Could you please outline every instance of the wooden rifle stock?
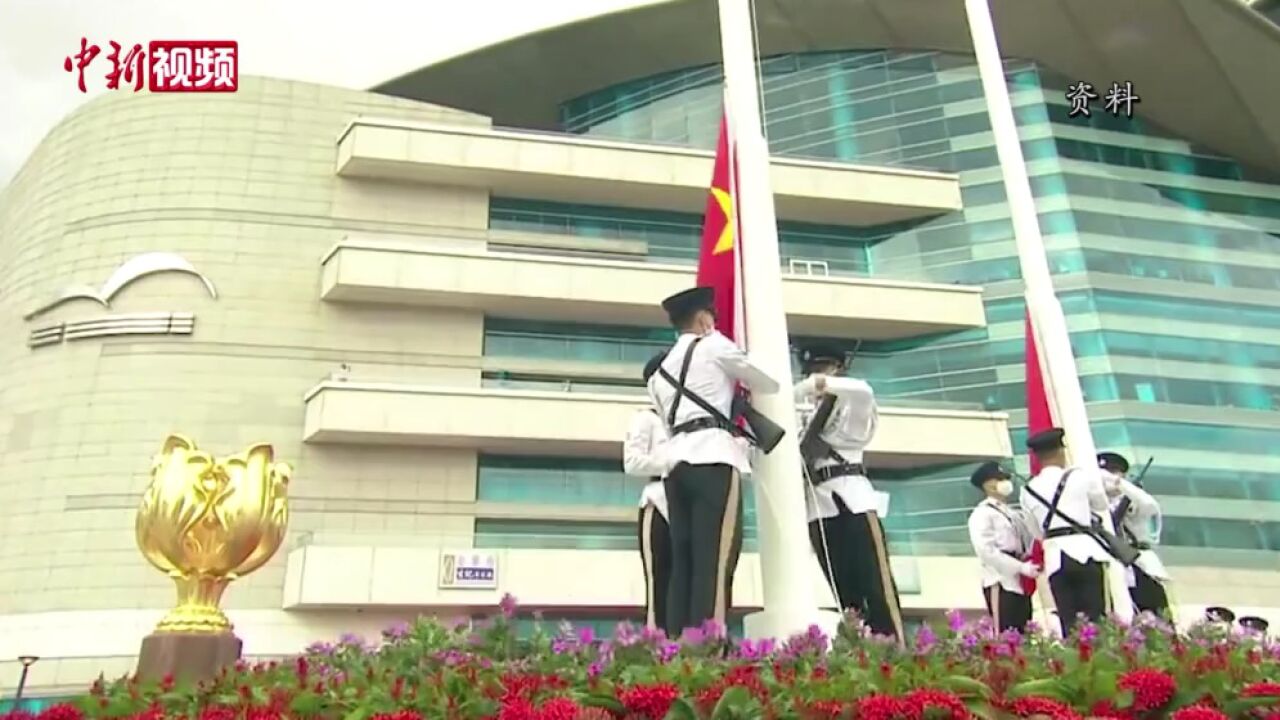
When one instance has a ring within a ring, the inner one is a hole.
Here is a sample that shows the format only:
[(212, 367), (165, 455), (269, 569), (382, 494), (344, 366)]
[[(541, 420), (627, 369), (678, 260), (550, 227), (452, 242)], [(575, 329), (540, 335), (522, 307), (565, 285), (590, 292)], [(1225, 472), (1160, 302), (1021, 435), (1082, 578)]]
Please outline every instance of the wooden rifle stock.
[(806, 466), (811, 469), (817, 461), (828, 455), (831, 449), (828, 443), (821, 438), (822, 431), (826, 426), (834, 410), (837, 398), (834, 394), (825, 394), (819, 404), (800, 441), (800, 452)]

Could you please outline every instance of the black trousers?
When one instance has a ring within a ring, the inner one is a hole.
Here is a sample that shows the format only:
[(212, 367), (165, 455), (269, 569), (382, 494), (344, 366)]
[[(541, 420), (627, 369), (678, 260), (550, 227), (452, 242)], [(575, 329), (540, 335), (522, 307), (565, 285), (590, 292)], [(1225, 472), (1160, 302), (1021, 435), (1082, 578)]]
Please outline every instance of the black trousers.
[(997, 583), (983, 589), (984, 599), (988, 610), (998, 631), (1002, 632), (1009, 629), (1014, 629), (1020, 632), (1025, 632), (1026, 627), (1032, 618), (1032, 597), (1020, 593), (1010, 592)]
[(1061, 567), (1048, 579), (1061, 624), (1063, 637), (1069, 637), (1080, 615), (1093, 622), (1101, 620), (1107, 611), (1105, 565), (1095, 561), (1081, 563), (1064, 554), (1061, 557)]
[(742, 514), (741, 481), (735, 468), (726, 464), (694, 465), (679, 463), (664, 480), (668, 502), (671, 548), (671, 578), (668, 590), (666, 631), (669, 637), (679, 637), (685, 628), (700, 626), (709, 619), (725, 625), (731, 602), (731, 588), (742, 545)]
[(828, 583), (833, 584), (842, 610), (855, 610), (875, 634), (893, 636), (901, 642), (905, 640), (898, 592), (892, 575), (883, 527), (875, 512), (852, 514), (839, 496), (834, 496), (839, 513), (833, 517), (809, 522), (810, 539)]
[(1137, 566), (1134, 566), (1135, 586), (1130, 588), (1130, 595), (1135, 606), (1138, 611), (1150, 612), (1162, 617), (1169, 617), (1169, 601), (1162, 582), (1153, 578)]
[(650, 504), (640, 509), (638, 520), (638, 535), (646, 586), (646, 623), (648, 627), (666, 629), (668, 594), (671, 575), (671, 546), (669, 525), (654, 505)]

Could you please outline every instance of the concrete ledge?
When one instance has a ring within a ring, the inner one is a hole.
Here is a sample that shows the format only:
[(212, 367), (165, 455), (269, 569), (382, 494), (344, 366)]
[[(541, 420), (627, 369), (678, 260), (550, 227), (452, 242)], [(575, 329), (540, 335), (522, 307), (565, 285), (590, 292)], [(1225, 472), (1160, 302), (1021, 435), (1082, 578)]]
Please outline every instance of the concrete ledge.
[[(483, 451), (519, 454), (618, 457), (631, 414), (645, 403), (644, 396), (552, 392), (487, 388), (438, 387), (406, 384), (323, 381), (306, 394), (305, 442), (374, 445), (418, 445), (471, 448)], [(909, 467), (974, 461), (1011, 455), (1005, 413), (881, 407), (879, 431), (868, 453), (868, 461), (878, 467)]]
[[(336, 172), (340, 177), (407, 181), (433, 184), (489, 188), (494, 195), (546, 200), (697, 212), (704, 210), (712, 166), (712, 153), (677, 147), (608, 141), (565, 134), (531, 132), (374, 118), (357, 118), (338, 137)], [(957, 175), (886, 167), (776, 158), (771, 167), (779, 218), (843, 225), (871, 225), (932, 216), (962, 209)]]
[[(344, 240), (323, 257), (321, 297), (327, 301), (430, 306), (480, 310), (488, 314), (533, 319), (657, 326), (667, 324), (659, 300), (694, 283), (693, 267), (660, 263), (515, 253), (397, 243)], [(891, 339), (984, 327), (986, 322), (981, 288), (977, 287), (858, 278), (785, 274), (783, 291), (791, 331), (796, 334)]]

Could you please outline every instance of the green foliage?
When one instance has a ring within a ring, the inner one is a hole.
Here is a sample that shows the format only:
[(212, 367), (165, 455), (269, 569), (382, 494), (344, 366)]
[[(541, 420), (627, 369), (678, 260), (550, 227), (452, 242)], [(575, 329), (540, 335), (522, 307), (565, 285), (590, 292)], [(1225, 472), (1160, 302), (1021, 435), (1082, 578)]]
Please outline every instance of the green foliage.
[(621, 627), (614, 638), (602, 642), (583, 629), (538, 627), (531, 638), (519, 639), (508, 613), (482, 623), (449, 625), (428, 618), (391, 630), (376, 644), (350, 638), (333, 645), (317, 645), (292, 661), (240, 665), (200, 685), (144, 684), (127, 678), (100, 684), (70, 707), (37, 720), (98, 719), (273, 720), (286, 717), (325, 720), (717, 720), (809, 720), (860, 717), (1013, 717), (1019, 709), (1057, 703), (1084, 717), (1101, 707), (1130, 714), (1138, 701), (1159, 706), (1157, 717), (1211, 700), (1230, 717), (1252, 718), (1280, 708), (1263, 681), (1280, 676), (1280, 648), (1209, 627), (1178, 635), (1150, 620), (1131, 627), (1086, 627), (1083, 637), (1063, 643), (1040, 635), (996, 637), (985, 624), (967, 625), (953, 618), (951, 626), (923, 629), (906, 648), (868, 636), (858, 626), (847, 623), (830, 643), (815, 632), (778, 647), (754, 643), (732, 644), (716, 628), (680, 645), (634, 628)]

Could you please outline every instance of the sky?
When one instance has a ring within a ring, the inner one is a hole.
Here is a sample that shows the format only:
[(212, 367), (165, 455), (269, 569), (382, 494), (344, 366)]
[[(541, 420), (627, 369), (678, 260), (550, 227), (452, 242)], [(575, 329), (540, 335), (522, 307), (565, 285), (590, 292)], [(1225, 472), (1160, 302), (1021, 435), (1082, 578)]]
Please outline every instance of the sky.
[[(235, 0), (0, 0), (0, 187), (4, 187), (49, 130), (64, 117), (93, 96), (106, 91), (101, 75), (110, 39), (127, 48), (156, 39), (227, 39), (239, 41), (239, 72), (363, 89), (415, 68), (516, 35), (623, 8), (646, 4), (646, 0)], [(87, 94), (80, 93), (75, 74), (64, 71), (64, 58), (79, 51), (82, 36), (103, 49), (86, 76)]]

